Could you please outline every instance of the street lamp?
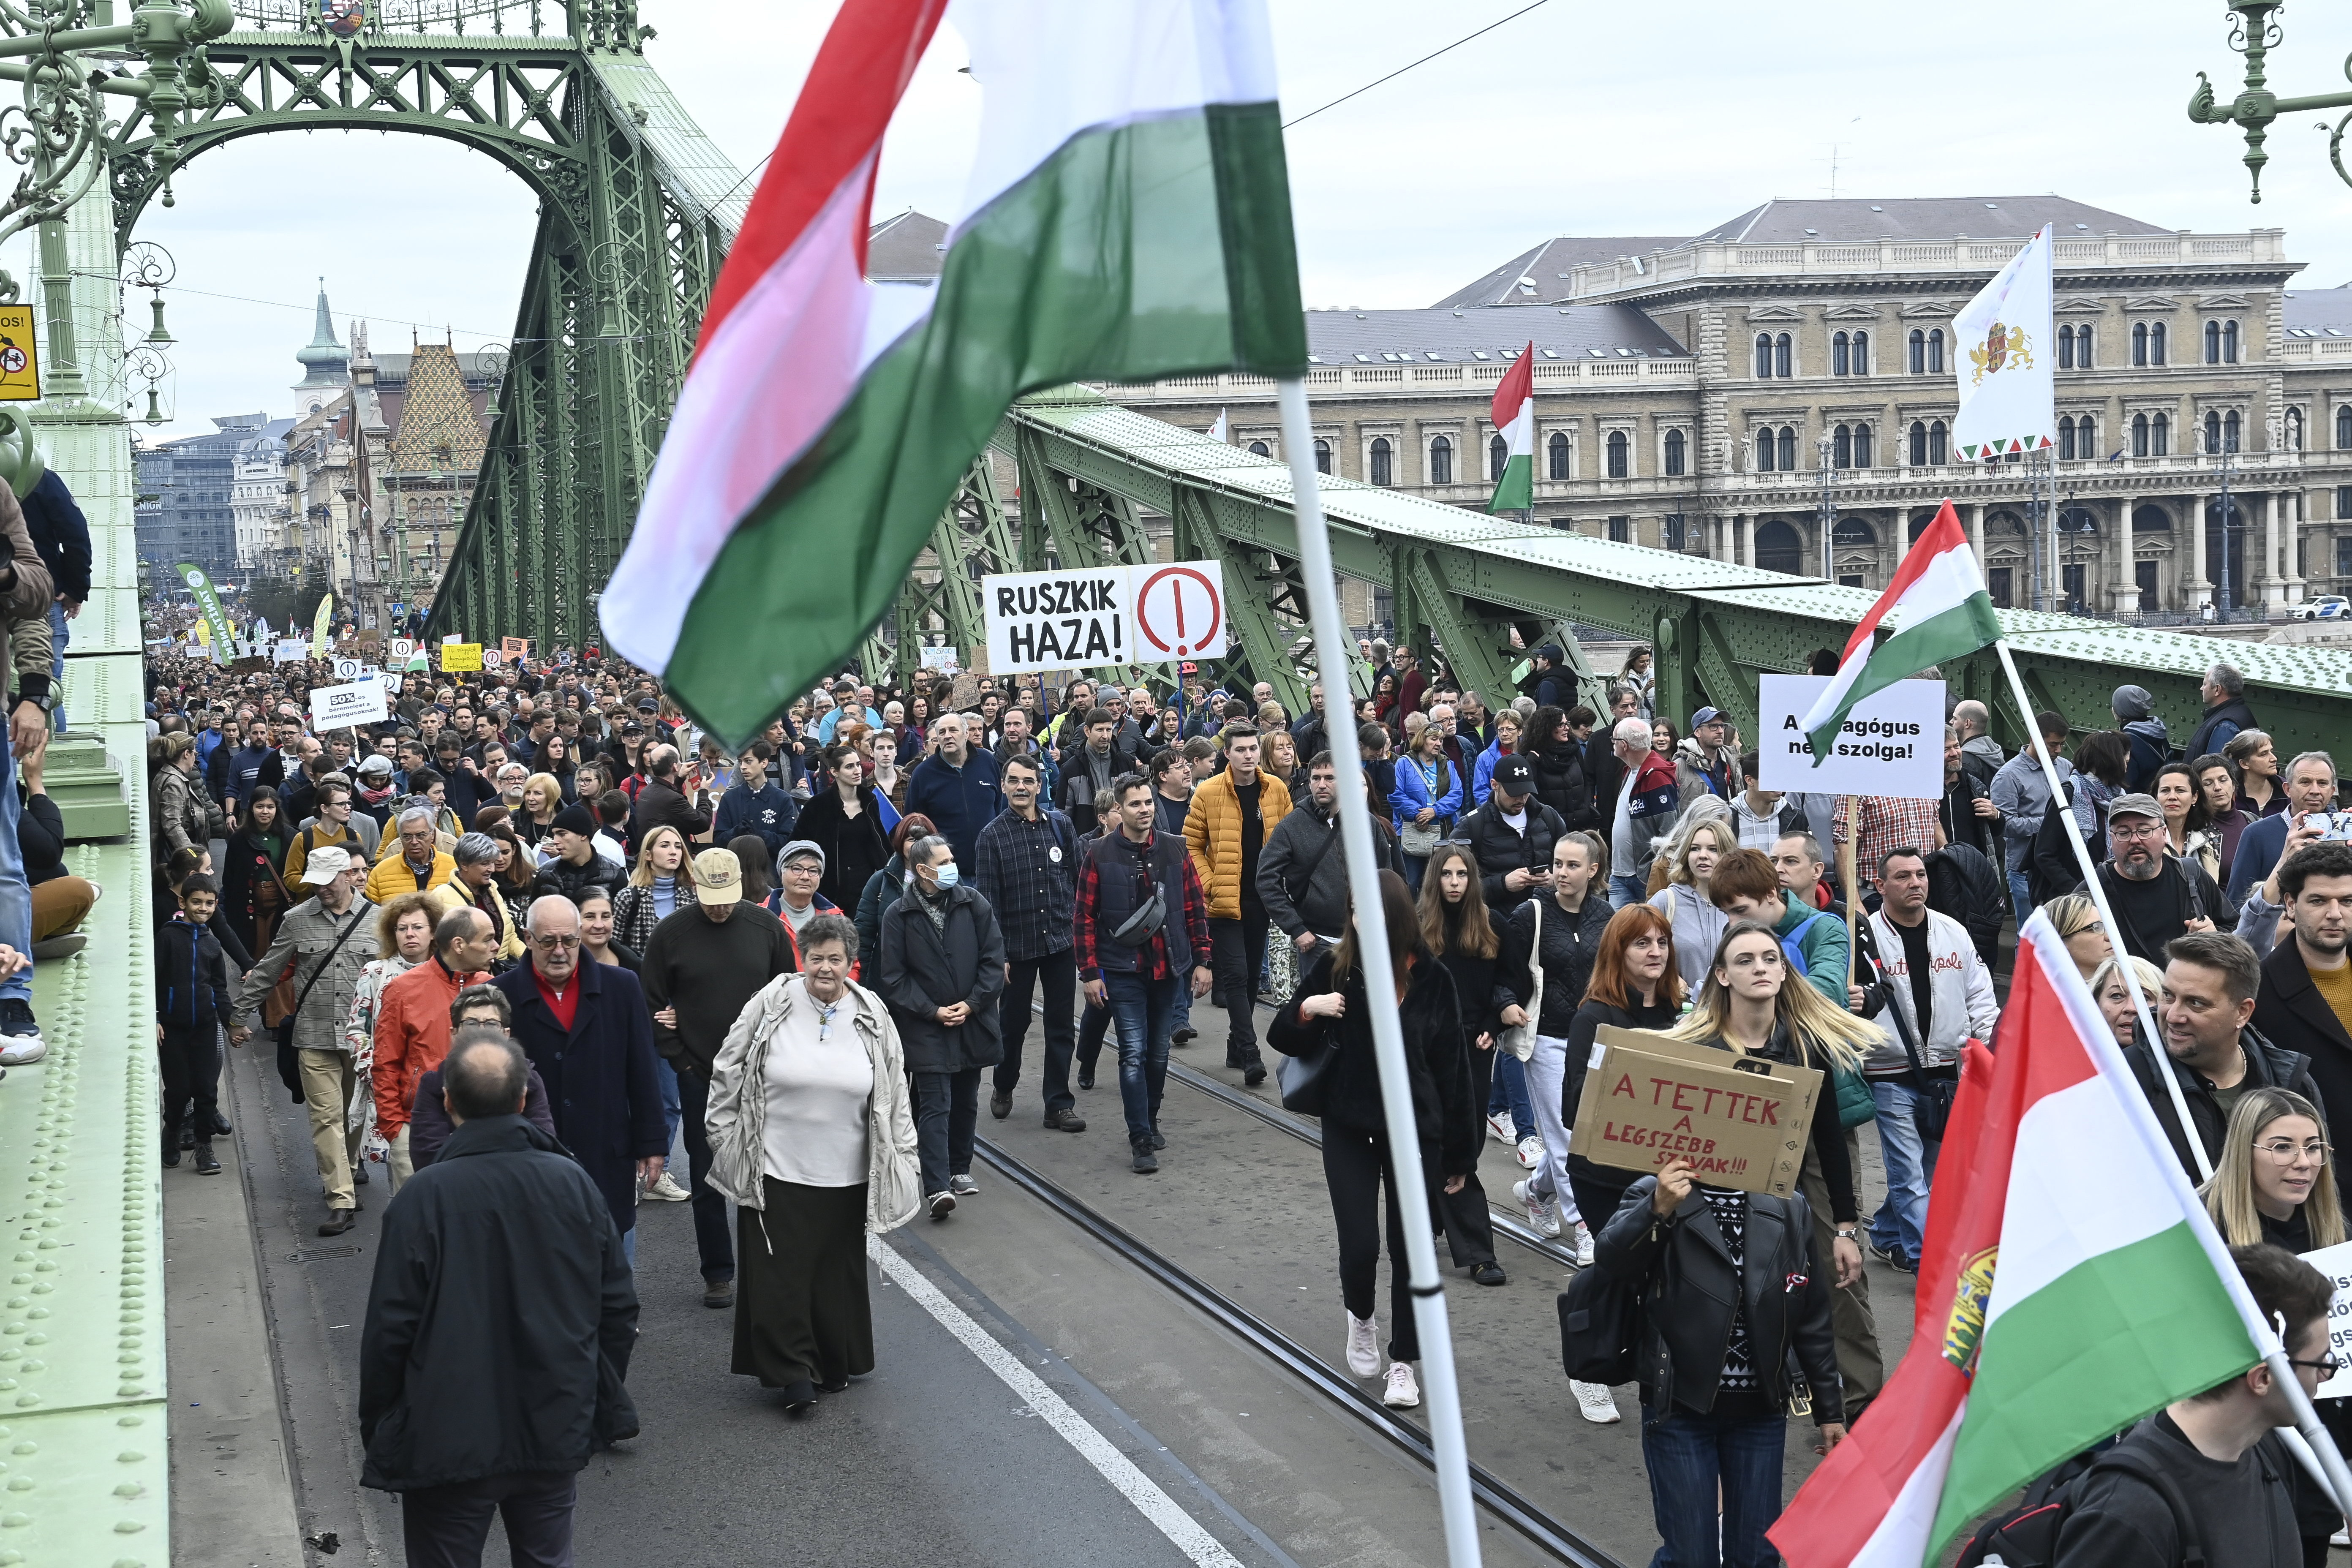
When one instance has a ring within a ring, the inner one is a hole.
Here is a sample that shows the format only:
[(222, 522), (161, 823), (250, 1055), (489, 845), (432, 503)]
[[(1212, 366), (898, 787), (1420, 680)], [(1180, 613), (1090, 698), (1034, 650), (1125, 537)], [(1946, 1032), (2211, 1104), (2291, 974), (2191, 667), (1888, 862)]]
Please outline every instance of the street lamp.
[(2219, 502), (2221, 545), (2215, 578), (2215, 622), (2227, 623), (2233, 618), (2231, 543), (2234, 510), (2231, 493), (2231, 481), (2235, 467), (2236, 446), (2230, 440), (2226, 426), (2200, 434), (2208, 456), (2219, 458), (2221, 481)]
[[(2070, 488), (2065, 503), (2058, 517), (2057, 529), (2064, 545), (2063, 576), (2070, 577), (2077, 564), (2075, 541), (2095, 542), (2100, 531), (2096, 515), (2090, 510), (2075, 506), (2075, 491)], [(2069, 584), (2062, 579), (2061, 591), (2068, 612), (2080, 615), (2088, 611), (2087, 595), (2084, 600), (2075, 599)], [(2094, 543), (2092, 557), (2095, 560), (2095, 547)]]
[(1819, 504), (1819, 531), (1822, 574), (1826, 579), (1834, 579), (1834, 531), (1837, 520), (1833, 458), (1833, 437), (1825, 429), (1817, 439), (1818, 464), (1821, 476), (1821, 497)]
[[(2269, 155), (2263, 151), (2269, 127), (2283, 113), (2352, 107), (2352, 92), (2343, 91), (2282, 99), (2268, 91), (2264, 67), (2268, 50), (2281, 41), (2284, 33), (2273, 15), (2282, 8), (2281, 0), (2229, 0), (2233, 17), (2228, 44), (2245, 58), (2245, 86), (2228, 105), (2219, 105), (2206, 73), (2198, 72), (2199, 85), (2187, 108), (2188, 117), (2196, 123), (2236, 124), (2243, 128), (2247, 148), (2243, 161), (2251, 174), (2251, 202), (2260, 204), (2260, 178)], [(2352, 113), (2335, 125), (2329, 142), (2330, 158), (2340, 178), (2352, 184), (2342, 157), (2342, 144)]]

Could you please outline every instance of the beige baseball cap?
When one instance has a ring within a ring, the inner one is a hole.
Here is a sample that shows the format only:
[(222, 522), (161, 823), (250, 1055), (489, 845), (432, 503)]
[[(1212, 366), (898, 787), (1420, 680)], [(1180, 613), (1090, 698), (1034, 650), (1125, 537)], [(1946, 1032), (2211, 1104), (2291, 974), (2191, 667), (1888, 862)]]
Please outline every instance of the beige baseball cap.
[(720, 847), (703, 850), (694, 858), (694, 876), (698, 900), (704, 905), (727, 905), (740, 901), (743, 893), (740, 862), (733, 851)]
[(348, 851), (340, 847), (327, 846), (311, 850), (306, 858), (302, 880), (305, 885), (320, 885), (350, 868), (352, 860)]

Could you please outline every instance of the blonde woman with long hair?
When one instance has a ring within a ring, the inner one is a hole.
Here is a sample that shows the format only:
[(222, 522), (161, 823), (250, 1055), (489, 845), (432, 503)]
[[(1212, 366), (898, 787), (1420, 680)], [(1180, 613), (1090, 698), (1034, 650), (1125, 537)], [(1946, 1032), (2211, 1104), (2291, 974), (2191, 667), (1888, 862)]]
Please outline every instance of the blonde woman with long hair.
[(1737, 826), (1727, 813), (1706, 817), (1676, 833), (1671, 848), (1658, 855), (1653, 870), (1664, 869), (1667, 883), (1646, 901), (1669, 918), (1683, 983), (1695, 991), (1703, 984), (1710, 959), (1728, 925), (1727, 916), (1715, 904), (1711, 892), (1711, 876), (1723, 857), (1739, 847)]
[(642, 954), (656, 925), (670, 913), (699, 903), (691, 862), (692, 847), (677, 827), (662, 825), (647, 831), (627, 884), (614, 900), (614, 940)]
[(1832, 1065), (1853, 1072), (1882, 1037), (1874, 1026), (1831, 1004), (1801, 973), (1793, 973), (1773, 929), (1755, 921), (1734, 922), (1720, 942), (1705, 978), (1696, 987), (1692, 1010), (1672, 1032), (1675, 1037), (1752, 1057), (1819, 1069), (1825, 1077), (1810, 1131), (1811, 1149), (1800, 1184), (1814, 1211), (1817, 1257), (1834, 1258), (1836, 1286), (1848, 1289), (1863, 1279), (1856, 1186), (1859, 1142), (1843, 1128), (1828, 1075)]
[(2300, 1254), (2341, 1243), (2347, 1239), (2324, 1119), (2311, 1100), (2291, 1089), (2265, 1086), (2247, 1089), (2231, 1112), (2214, 1174), (2199, 1191), (2211, 1217), (2230, 1246), (2269, 1244)]
[(2122, 966), (2128, 964), (2153, 1015), (2160, 1004), (2163, 973), (2149, 961), (2134, 956), (2123, 959), (2111, 957), (2099, 964), (2087, 980), (2089, 988), (2119, 1048), (2129, 1049), (2138, 1038), (2132, 985)]

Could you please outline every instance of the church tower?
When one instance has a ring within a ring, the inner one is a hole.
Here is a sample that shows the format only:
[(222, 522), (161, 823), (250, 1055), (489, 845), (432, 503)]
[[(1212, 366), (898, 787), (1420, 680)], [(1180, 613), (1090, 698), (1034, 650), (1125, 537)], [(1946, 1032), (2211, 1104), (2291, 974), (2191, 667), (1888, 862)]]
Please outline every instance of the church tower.
[(321, 278), (317, 300), (314, 335), (310, 344), (298, 352), (295, 357), (305, 369), (304, 378), (292, 388), (296, 394), (295, 416), (299, 419), (317, 412), (340, 390), (350, 384), (350, 357), (335, 337), (331, 310)]

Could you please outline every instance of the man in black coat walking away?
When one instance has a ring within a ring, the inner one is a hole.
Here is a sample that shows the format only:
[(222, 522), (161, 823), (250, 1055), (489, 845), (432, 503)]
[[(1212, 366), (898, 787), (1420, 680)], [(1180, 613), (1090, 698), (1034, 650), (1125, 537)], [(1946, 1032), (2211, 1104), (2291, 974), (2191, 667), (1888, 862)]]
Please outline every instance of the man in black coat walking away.
[(977, 1094), (981, 1070), (1003, 1060), (999, 997), (1006, 984), (1006, 949), (998, 921), (987, 899), (961, 883), (954, 847), (943, 836), (909, 840), (904, 852), (911, 880), (907, 892), (883, 914), (877, 992), (891, 1008), (914, 1087), (915, 1114), (926, 1203), (933, 1219), (942, 1219), (979, 1189), (969, 1173), (976, 1136)]
[(521, 1115), (530, 1069), (521, 1050), (495, 1026), (469, 1025), (460, 1030), (443, 1067), (444, 1102), (457, 1129), (436, 1161), (404, 1185), (386, 1210), (362, 1331), (359, 1412), (365, 1451), (363, 1484), (402, 1494), (406, 1559), (413, 1564), (479, 1564), (492, 1514), (500, 1513), (515, 1563), (571, 1563), (576, 1476), (597, 1448), (637, 1434), (638, 1419), (624, 1386), (638, 1312), (631, 1270), (602, 1194), (562, 1147)]

